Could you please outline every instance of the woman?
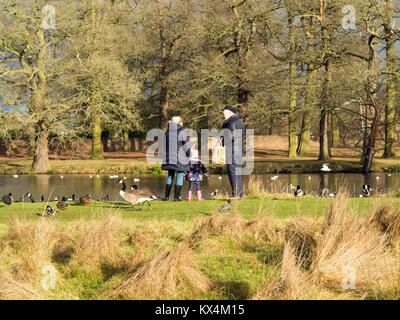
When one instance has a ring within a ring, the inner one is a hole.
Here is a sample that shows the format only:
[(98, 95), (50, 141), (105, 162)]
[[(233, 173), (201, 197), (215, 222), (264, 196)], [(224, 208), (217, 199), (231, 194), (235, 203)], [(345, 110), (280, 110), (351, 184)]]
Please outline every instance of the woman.
[(166, 183), (166, 191), (164, 201), (168, 201), (169, 199), (170, 193), (175, 175), (176, 175), (176, 179), (174, 201), (182, 201), (181, 190), (183, 185), (184, 175), (186, 171), (189, 171), (190, 144), (189, 137), (186, 133), (183, 127), (183, 122), (181, 117), (173, 117), (171, 121), (168, 124), (168, 128), (165, 137), (165, 147), (166, 145), (165, 153), (165, 157), (163, 160), (162, 169), (168, 171), (168, 177)]

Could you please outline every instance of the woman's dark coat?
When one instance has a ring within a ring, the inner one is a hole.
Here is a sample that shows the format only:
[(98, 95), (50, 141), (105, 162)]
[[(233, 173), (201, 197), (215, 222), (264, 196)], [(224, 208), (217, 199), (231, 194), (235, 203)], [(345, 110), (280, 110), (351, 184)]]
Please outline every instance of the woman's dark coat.
[[(245, 144), (246, 133), (246, 129), (244, 124), (239, 114), (235, 114), (224, 122), (222, 128), (230, 131), (231, 133), (230, 137), (232, 142), (231, 146), (226, 139), (228, 138), (224, 135), (223, 140), (223, 145), (225, 146), (226, 154), (226, 161), (229, 161), (230, 156), (231, 158), (232, 164), (237, 165), (241, 165), (243, 160)], [(241, 144), (240, 142), (238, 139), (241, 139)], [(238, 150), (238, 145), (240, 147)]]
[(190, 146), (189, 137), (186, 133), (183, 127), (173, 122), (169, 122), (167, 131), (165, 135), (165, 158), (163, 159), (162, 170), (174, 170), (180, 172), (185, 172), (190, 170), (189, 162), (190, 152)]

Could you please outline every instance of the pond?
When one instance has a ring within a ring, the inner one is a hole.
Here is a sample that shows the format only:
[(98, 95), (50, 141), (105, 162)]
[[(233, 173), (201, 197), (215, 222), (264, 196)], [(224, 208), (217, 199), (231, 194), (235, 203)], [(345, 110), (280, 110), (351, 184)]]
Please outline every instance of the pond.
[[(0, 176), (0, 197), (11, 192), (15, 200), (19, 200), (23, 194), (31, 192), (36, 201), (40, 200), (42, 195), (47, 199), (53, 199), (58, 196), (70, 198), (74, 193), (78, 196), (92, 194), (96, 200), (109, 196), (111, 200), (120, 200), (119, 193), (121, 186), (116, 178), (112, 178), (108, 175), (93, 176), (85, 175), (21, 175), (17, 177), (11, 176)], [(267, 174), (255, 175), (262, 179), (268, 190), (283, 192), (288, 192), (290, 184), (295, 185), (300, 185), (307, 194), (317, 195), (323, 188), (327, 188), (332, 192), (336, 192), (339, 186), (345, 184), (350, 191), (351, 195), (356, 197), (360, 194), (363, 183), (370, 184), (374, 190), (380, 189), (382, 193), (400, 188), (400, 173), (386, 174), (374, 174), (368, 175), (344, 173), (340, 174), (325, 173), (323, 174), (279, 174), (276, 180), (270, 179), (275, 175)], [(125, 180), (128, 188), (135, 183), (140, 188), (149, 188), (164, 197), (166, 176), (140, 175), (133, 176), (127, 175)], [(209, 198), (209, 194), (217, 189), (230, 194), (230, 187), (227, 175), (212, 175), (208, 181), (202, 182), (203, 197)], [(187, 198), (187, 182), (186, 181), (181, 194)], [(245, 182), (249, 177), (244, 177)]]

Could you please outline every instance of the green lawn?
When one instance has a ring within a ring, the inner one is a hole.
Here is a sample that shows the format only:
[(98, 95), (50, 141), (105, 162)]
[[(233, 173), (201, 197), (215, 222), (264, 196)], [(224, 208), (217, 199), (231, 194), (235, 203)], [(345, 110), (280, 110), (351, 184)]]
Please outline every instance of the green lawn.
[[(135, 211), (125, 202), (97, 202), (91, 207), (84, 207), (77, 203), (70, 203), (67, 212), (57, 213), (51, 224), (35, 223), (40, 221), (46, 203), (15, 203), (9, 208), (0, 203), (0, 270), (14, 270), (16, 281), (21, 281), (14, 269), (18, 268), (26, 281), (21, 284), (31, 286), (45, 299), (109, 299), (110, 292), (116, 292), (119, 281), (128, 279), (136, 269), (123, 269), (124, 264), (132, 259), (131, 265), (136, 266), (133, 257), (137, 251), (142, 254), (141, 261), (147, 261), (188, 242), (194, 231), (220, 208), (226, 202), (223, 200), (209, 200), (201, 202), (153, 202), (150, 207), (144, 206), (143, 211)], [(284, 250), (284, 243), (280, 237), (275, 240), (260, 236), (259, 232), (264, 232), (260, 224), (256, 232), (241, 233), (242, 227), (230, 229), (228, 223), (238, 221), (238, 212), (246, 220), (257, 214), (257, 221), (262, 221), (263, 217), (274, 216), (274, 229), (292, 221), (292, 217), (301, 216), (322, 218), (332, 200), (306, 197), (301, 200), (271, 198), (258, 199), (248, 198), (242, 201), (234, 201), (230, 216), (217, 215), (225, 226), (221, 231), (207, 233), (191, 250), (192, 254), (182, 259), (192, 259), (204, 275), (213, 282), (213, 288), (202, 293), (185, 292), (186, 284), (172, 297), (180, 299), (250, 299), (267, 283), (273, 280), (276, 272), (280, 267)], [(57, 268), (61, 278), (56, 290), (45, 293), (40, 286), (40, 279), (35, 272), (40, 271), (44, 263), (49, 263)], [(361, 215), (366, 215), (372, 207), (387, 201), (393, 202), (396, 211), (399, 206), (399, 198), (370, 198), (368, 199), (348, 199), (348, 206)], [(338, 298), (355, 299), (364, 296), (331, 291), (321, 287), (313, 298)], [(135, 290), (122, 299), (140, 298)], [(14, 292), (8, 286), (2, 287), (0, 282), (0, 300), (2, 292)], [(7, 233), (9, 224), (14, 226), (10, 238), (3, 238)], [(17, 298), (26, 297), (19, 291), (15, 293)], [(9, 223), (14, 218), (18, 218), (19, 223)], [(57, 204), (52, 201), (51, 205), (55, 208)], [(115, 226), (109, 221), (117, 221)], [(109, 217), (116, 216), (118, 220)], [(68, 250), (72, 245), (73, 251)]]
[[(78, 203), (69, 203), (69, 207), (67, 211), (63, 213), (57, 213), (54, 219), (61, 222), (71, 222), (83, 219), (85, 220), (101, 218), (112, 213), (120, 214), (125, 219), (131, 219), (143, 222), (147, 221), (168, 222), (174, 221), (181, 222), (191, 222), (198, 218), (209, 216), (219, 211), (217, 210), (226, 202), (223, 200), (208, 200), (201, 202), (196, 201), (190, 202), (185, 201), (179, 202), (175, 202), (171, 201), (167, 202), (157, 201), (151, 203), (151, 206), (144, 205), (142, 211), (133, 210), (131, 206), (126, 202), (96, 202), (93, 206), (87, 207), (82, 206)], [(327, 206), (331, 203), (332, 199), (325, 199), (306, 197), (301, 200), (289, 199), (275, 199), (271, 198), (259, 199), (248, 199), (234, 202), (232, 211), (238, 210), (244, 218), (249, 218), (258, 213), (267, 214), (271, 214), (278, 218), (284, 219), (299, 215), (314, 217), (325, 215)], [(6, 208), (4, 204), (0, 204), (0, 235), (5, 232), (7, 223), (11, 219), (16, 217), (25, 221), (38, 221), (47, 203), (15, 203), (11, 206)], [(400, 199), (394, 198), (367, 198), (362, 199), (350, 199), (348, 204), (360, 214), (365, 214), (374, 204), (386, 201), (393, 201), (397, 207)], [(56, 202), (50, 203), (56, 209)]]

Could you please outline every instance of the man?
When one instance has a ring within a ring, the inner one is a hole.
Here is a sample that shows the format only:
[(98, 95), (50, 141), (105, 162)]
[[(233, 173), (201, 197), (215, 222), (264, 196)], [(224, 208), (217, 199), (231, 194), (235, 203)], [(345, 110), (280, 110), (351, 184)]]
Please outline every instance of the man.
[(241, 167), (243, 163), (244, 149), (244, 143), (246, 134), (245, 130), (247, 130), (236, 109), (230, 106), (225, 106), (223, 110), (223, 115), (225, 120), (223, 124), (224, 133), (223, 142), (226, 152), (226, 165), (230, 182), (232, 189), (232, 195), (233, 199), (243, 199), (244, 195), (241, 171)]

